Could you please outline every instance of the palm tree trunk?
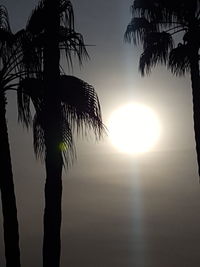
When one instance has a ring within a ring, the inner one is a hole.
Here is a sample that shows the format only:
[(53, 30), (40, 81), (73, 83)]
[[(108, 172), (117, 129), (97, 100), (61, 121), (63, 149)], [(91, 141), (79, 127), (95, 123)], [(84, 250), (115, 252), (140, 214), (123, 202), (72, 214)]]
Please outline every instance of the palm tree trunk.
[(61, 209), (62, 187), (62, 158), (59, 151), (53, 150), (55, 151), (50, 151), (52, 145), (52, 141), (51, 143), (46, 142), (46, 173), (45, 196), (45, 201), (44, 224), (44, 231), (43, 254), (43, 267), (59, 267), (60, 263), (60, 257), (61, 241), (60, 237), (61, 219)]
[(45, 157), (46, 173), (45, 196), (44, 227), (43, 254), (43, 267), (60, 267), (60, 256), (61, 242), (60, 238), (61, 218), (62, 179), (62, 168), (63, 164), (61, 152), (59, 148), (61, 138), (60, 137), (60, 120), (61, 118), (60, 101), (56, 93), (60, 73), (59, 68), (60, 53), (59, 48), (59, 27), (60, 23), (59, 12), (59, 0), (54, 1), (50, 0), (45, 0), (46, 23), (45, 26), (46, 40), (44, 51), (44, 73), (45, 95), (45, 115), (45, 123), (44, 127), (45, 131), (46, 159)]
[(194, 127), (196, 146), (197, 157), (198, 167), (198, 173), (200, 177), (200, 84), (199, 67), (199, 63), (198, 46), (192, 46), (191, 49), (190, 65), (191, 73), (192, 92), (193, 96), (193, 113)]
[(6, 120), (6, 110), (5, 108), (6, 104), (6, 100), (5, 96), (2, 92), (0, 95), (0, 125), (1, 129), (0, 138), (0, 143), (2, 158), (1, 156), (0, 173), (1, 173), (0, 180), (0, 185), (2, 205), (3, 218), (4, 236), (5, 249), (6, 265), (8, 267), (20, 267), (20, 260), (19, 237), (18, 226), (17, 213), (16, 202), (14, 189), (12, 169), (11, 162), (10, 151), (8, 139), (8, 134)]

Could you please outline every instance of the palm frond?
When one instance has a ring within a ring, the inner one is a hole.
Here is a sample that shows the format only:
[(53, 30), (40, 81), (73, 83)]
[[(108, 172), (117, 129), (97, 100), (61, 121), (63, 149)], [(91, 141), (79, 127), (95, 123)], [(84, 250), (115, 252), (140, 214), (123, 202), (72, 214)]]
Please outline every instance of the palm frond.
[(12, 51), (13, 37), (10, 26), (8, 14), (6, 7), (0, 5), (0, 68), (2, 69), (7, 61)]
[(0, 28), (6, 30), (4, 31), (12, 33), (11, 32), (11, 30), (9, 20), (8, 12), (5, 6), (1, 5), (0, 6)]
[(33, 119), (33, 145), (35, 154), (37, 158), (41, 158), (43, 161), (45, 154), (45, 142), (44, 131), (44, 127), (42, 125), (43, 121), (42, 114), (41, 112), (36, 112)]
[(39, 33), (43, 32), (45, 25), (45, 17), (44, 2), (45, 1), (41, 0), (32, 12), (29, 18), (26, 26), (26, 30), (30, 32), (34, 35), (41, 34)]
[(125, 41), (130, 42), (133, 40), (133, 42), (136, 46), (138, 42), (143, 42), (147, 33), (153, 31), (157, 30), (156, 29), (155, 25), (149, 22), (146, 18), (142, 17), (134, 17), (128, 25), (124, 36)]
[(190, 50), (188, 46), (189, 45), (184, 45), (180, 43), (180, 44), (170, 52), (169, 57), (168, 67), (171, 71), (174, 74), (178, 76), (178, 75), (180, 76), (185, 75), (185, 73), (190, 71)]
[(77, 32), (73, 31), (61, 26), (59, 35), (60, 37), (60, 48), (65, 51), (66, 58), (68, 63), (70, 63), (71, 66), (72, 64), (72, 55), (77, 56), (80, 64), (82, 64), (82, 60), (84, 59), (88, 59), (89, 57), (84, 43), (83, 36), (79, 33), (75, 33)]
[[(33, 34), (37, 35), (43, 32), (45, 27), (45, 12), (46, 12), (44, 4), (44, 0), (40, 0), (40, 1), (33, 11), (32, 12), (27, 23), (26, 28), (29, 31)], [(72, 5), (70, 1), (64, 0), (60, 0), (59, 13), (60, 11), (60, 19), (61, 25), (69, 29), (74, 30), (74, 13)]]
[(43, 88), (43, 84), (41, 80), (33, 78), (26, 78), (19, 81), (19, 85), (17, 91), (18, 114), (18, 118), (20, 122), (28, 128), (30, 126), (32, 118), (31, 115), (30, 106), (30, 102), (31, 100), (37, 113), (41, 110), (43, 103), (43, 92), (44, 92)]
[(93, 130), (97, 138), (100, 138), (104, 131), (104, 127), (102, 122), (101, 111), (99, 101), (96, 93), (93, 87), (87, 83), (82, 80), (72, 76), (63, 75), (60, 79), (60, 87), (59, 85), (60, 91), (61, 100), (65, 107), (65, 111), (69, 122), (72, 129), (76, 128), (78, 132), (83, 132), (85, 127)]
[(170, 6), (169, 4), (170, 0), (166, 3), (165, 2), (167, 1), (163, 0), (135, 0), (131, 8), (133, 16), (142, 16), (144, 17), (150, 21), (158, 22), (164, 21), (169, 23), (170, 25), (170, 21), (172, 23), (174, 19), (174, 12), (173, 15), (171, 9), (170, 11)]
[(15, 39), (16, 39), (16, 42), (20, 48), (20, 49), (22, 53), (21, 62), (21, 68), (27, 72), (27, 76), (33, 74), (37, 77), (41, 73), (42, 69), (42, 62), (43, 58), (42, 54), (42, 47), (40, 43), (39, 42), (40, 35), (38, 36), (33, 36), (30, 32), (25, 30), (20, 30), (22, 31), (17, 32)]
[(17, 92), (17, 96), (18, 114), (18, 121), (22, 123), (22, 125), (23, 125), (28, 128), (30, 125), (32, 119), (31, 115), (30, 106), (30, 96), (28, 94), (24, 93), (25, 89), (22, 82), (21, 84), (20, 82)]
[(152, 46), (156, 46), (159, 51), (165, 54), (170, 50), (173, 48), (173, 40), (171, 34), (163, 31), (164, 32), (151, 32), (146, 35), (145, 36), (143, 43), (143, 48), (145, 49)]
[(169, 53), (173, 47), (173, 42), (172, 38), (170, 34), (165, 32), (152, 32), (147, 35), (143, 44), (144, 51), (143, 52), (140, 58), (139, 67), (139, 69), (144, 77), (144, 73), (149, 74), (153, 66), (154, 68), (157, 63), (166, 64), (168, 60)]
[(13, 41), (13, 34), (9, 31), (1, 26), (0, 27), (0, 42), (2, 43), (6, 43), (11, 46)]
[[(33, 10), (31, 15), (27, 23), (26, 29), (32, 33), (32, 34), (37, 35), (43, 32), (45, 27), (45, 19), (46, 12), (44, 4), (44, 0), (40, 0), (40, 1), (34, 10)], [(64, 0), (60, 0), (59, 9), (60, 15), (60, 19), (61, 25), (68, 28), (69, 29), (74, 30), (74, 14), (72, 5), (70, 1)]]
[(131, 6), (132, 15), (135, 16), (144, 17), (149, 20), (153, 20), (156, 18), (160, 18), (162, 15), (159, 8), (159, 1), (153, 0), (136, 0), (132, 3), (134, 4)]
[(142, 16), (146, 18), (151, 21), (157, 22), (159, 24), (160, 30), (162, 30), (175, 24), (184, 23), (185, 21), (186, 13), (185, 11), (187, 10), (188, 6), (186, 2), (190, 2), (189, 1), (185, 1), (179, 0), (176, 1), (172, 0), (135, 0), (132, 6), (132, 12), (133, 16)]
[(39, 51), (33, 46), (32, 45), (32, 41), (29, 37), (29, 35), (26, 31), (22, 30), (13, 35), (13, 40), (10, 49), (6, 49), (6, 50), (2, 57), (3, 57), (1, 63), (2, 63), (1, 70), (2, 79), (3, 79), (10, 82), (14, 80), (14, 78), (27, 77), (37, 77), (39, 78), (41, 73), (42, 67), (42, 59)]
[[(61, 116), (60, 120), (58, 124), (59, 126), (60, 127), (55, 130), (60, 133), (59, 134), (60, 138), (59, 144), (59, 148), (58, 148), (62, 153), (64, 166), (68, 167), (72, 164), (76, 156), (76, 153), (71, 129), (68, 122), (64, 107), (62, 107)], [(42, 109), (38, 111), (35, 114), (33, 121), (33, 140), (34, 150), (36, 157), (41, 159), (42, 161), (45, 157), (45, 153), (46, 149), (45, 142), (45, 123), (46, 119), (44, 115), (44, 110)]]
[(60, 0), (60, 18), (61, 26), (65, 26), (64, 27), (69, 29), (73, 31), (74, 29), (74, 16), (73, 7), (70, 1), (64, 0)]
[(62, 152), (64, 160), (64, 163), (67, 167), (71, 165), (76, 157), (76, 152), (74, 144), (72, 130), (69, 124), (68, 119), (66, 115), (66, 111), (64, 106), (62, 106), (62, 111), (61, 126), (62, 140), (60, 144), (60, 149)]

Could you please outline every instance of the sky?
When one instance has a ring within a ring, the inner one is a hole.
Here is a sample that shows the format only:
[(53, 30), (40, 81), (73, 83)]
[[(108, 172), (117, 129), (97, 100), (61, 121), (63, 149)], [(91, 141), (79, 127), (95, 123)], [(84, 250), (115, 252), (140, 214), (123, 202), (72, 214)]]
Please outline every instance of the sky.
[[(121, 153), (112, 145), (108, 136), (98, 143), (92, 140), (77, 140), (77, 160), (69, 170), (63, 172), (62, 241), (61, 267), (111, 267), (170, 267), (196, 267), (200, 265), (199, 249), (200, 245), (200, 188), (197, 170), (192, 117), (192, 103), (190, 77), (181, 78), (173, 77), (164, 66), (157, 66), (150, 76), (142, 77), (138, 71), (138, 62), (141, 48), (125, 43), (123, 37), (127, 25), (131, 18), (130, 7), (132, 1), (128, 0), (93, 1), (89, 0), (72, 0), (75, 14), (75, 21), (76, 29), (83, 34), (85, 43), (94, 46), (87, 46), (91, 58), (80, 68), (75, 66), (73, 72), (65, 67), (66, 72), (81, 78), (94, 86), (100, 100), (104, 124), (107, 124), (110, 114), (119, 107), (131, 102), (142, 103), (152, 108), (159, 118), (162, 130), (160, 138), (154, 148), (147, 153), (135, 156)], [(42, 220), (44, 204), (44, 192), (45, 173), (43, 164), (35, 159), (32, 144), (32, 133), (18, 125), (15, 93), (8, 93), (7, 116), (19, 220), (22, 265), (31, 267), (42, 266)], [(38, 1), (28, 0), (1, 0), (1, 4), (7, 5), (11, 24), (14, 31), (24, 27), (31, 10)], [(0, 216), (0, 266), (5, 266), (2, 230), (2, 216)]]

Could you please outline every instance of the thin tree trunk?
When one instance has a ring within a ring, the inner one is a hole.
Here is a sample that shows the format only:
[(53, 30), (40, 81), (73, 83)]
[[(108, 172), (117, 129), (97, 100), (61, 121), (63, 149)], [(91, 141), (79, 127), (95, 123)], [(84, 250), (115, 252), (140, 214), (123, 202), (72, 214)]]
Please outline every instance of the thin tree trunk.
[(199, 63), (198, 46), (192, 46), (191, 49), (191, 56), (190, 60), (191, 76), (192, 89), (193, 99), (193, 110), (194, 128), (196, 145), (197, 158), (198, 166), (198, 173), (200, 177), (200, 86), (199, 67)]
[(16, 202), (14, 188), (12, 169), (11, 162), (10, 151), (8, 139), (8, 134), (6, 120), (6, 108), (5, 110), (6, 100), (5, 95), (1, 93), (0, 98), (0, 127), (1, 125), (0, 139), (1, 155), (2, 153), (0, 168), (0, 186), (2, 205), (3, 218), (4, 236), (5, 249), (6, 267), (20, 267), (20, 259), (19, 238), (18, 226), (17, 213)]
[(60, 236), (61, 220), (61, 209), (62, 187), (62, 165), (63, 165), (61, 152), (59, 148), (61, 139), (60, 136), (61, 135), (60, 122), (61, 118), (60, 101), (56, 93), (60, 73), (59, 68), (60, 53), (59, 48), (59, 26), (60, 22), (59, 15), (59, 0), (54, 1), (50, 0), (45, 0), (46, 21), (45, 30), (46, 36), (44, 52), (44, 72), (45, 94), (45, 123), (44, 127), (45, 131), (46, 159), (45, 157), (46, 171), (45, 198), (44, 225), (43, 258), (43, 267), (60, 267), (60, 258), (61, 240)]

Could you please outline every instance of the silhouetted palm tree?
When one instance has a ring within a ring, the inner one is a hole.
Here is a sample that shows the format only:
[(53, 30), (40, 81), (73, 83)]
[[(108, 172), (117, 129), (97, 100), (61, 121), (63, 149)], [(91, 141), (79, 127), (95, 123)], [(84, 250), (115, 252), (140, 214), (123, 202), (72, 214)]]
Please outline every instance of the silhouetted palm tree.
[(5, 249), (6, 265), (7, 267), (20, 266), (20, 260), (19, 237), (16, 202), (14, 188), (12, 168), (11, 161), (10, 150), (8, 138), (8, 132), (6, 118), (6, 106), (7, 102), (6, 95), (6, 91), (14, 89), (16, 85), (15, 82), (20, 74), (19, 67), (19, 61), (20, 57), (19, 53), (19, 46), (15, 42), (16, 36), (13, 35), (10, 28), (7, 10), (4, 6), (0, 6), (0, 130), (0, 144), (2, 156), (1, 155), (0, 174), (0, 186), (2, 205), (3, 217), (4, 237)]
[[(196, 144), (197, 158), (200, 176), (200, 93), (199, 60), (200, 36), (200, 0), (172, 0), (134, 0), (132, 7), (132, 19), (126, 30), (125, 36), (125, 40), (129, 42), (133, 39), (134, 44), (142, 43), (143, 47), (143, 52), (140, 57), (139, 68), (142, 74), (149, 74), (152, 68), (156, 66), (157, 63), (165, 64), (175, 75), (185, 75), (188, 71), (191, 77), (191, 81), (193, 98), (193, 109), (194, 127)], [(181, 40), (182, 37), (182, 42), (175, 44), (177, 39)]]
[[(76, 133), (87, 134), (87, 130), (93, 130), (95, 134), (96, 138), (100, 138), (102, 134), (103, 130), (99, 100), (92, 86), (81, 80), (73, 76), (64, 75), (60, 75), (59, 81), (56, 92), (60, 100), (61, 117), (60, 118), (56, 130), (60, 133), (57, 145), (57, 148), (61, 155), (62, 165), (65, 164), (67, 168), (73, 161), (76, 155), (75, 152), (73, 137), (73, 132), (76, 131)], [(18, 91), (18, 103), (21, 108), (20, 115), (20, 120), (27, 121), (27, 114), (31, 114), (27, 103), (33, 102), (36, 112), (33, 119), (34, 149), (37, 157), (47, 157), (46, 140), (45, 132), (46, 128), (45, 97), (45, 92), (44, 81), (41, 79), (28, 78), (21, 81)], [(50, 183), (51, 191), (46, 193), (46, 206), (48, 203), (51, 213), (49, 214), (49, 210), (45, 210), (47, 219), (51, 218), (51, 221), (45, 221), (44, 227), (44, 231), (46, 231), (46, 236), (44, 236), (44, 266), (59, 266), (60, 244), (61, 202), (61, 192), (57, 190), (56, 183), (59, 182), (59, 185), (62, 186), (62, 180), (57, 181), (52, 181), (53, 185)], [(59, 198), (59, 203), (55, 207), (55, 198)], [(59, 221), (59, 225), (52, 224), (53, 220)], [(56, 233), (52, 233), (52, 229), (58, 228)], [(57, 239), (57, 243), (51, 243), (53, 239)], [(55, 265), (50, 265), (53, 261)], [(48, 253), (50, 250), (51, 254)]]
[(72, 136), (72, 132), (75, 126), (78, 132), (82, 129), (84, 132), (88, 128), (93, 129), (96, 137), (100, 137), (103, 130), (99, 101), (93, 87), (78, 78), (71, 76), (61, 75), (60, 70), (60, 51), (65, 51), (68, 63), (72, 65), (72, 54), (77, 55), (80, 63), (82, 62), (82, 58), (87, 55), (82, 36), (75, 32), (73, 10), (70, 1), (46, 1), (39, 2), (38, 7), (34, 10), (27, 26), (27, 30), (31, 35), (36, 50), (38, 50), (38, 56), (43, 58), (43, 73), (35, 79), (30, 77), (21, 81), (18, 91), (18, 102), (21, 107), (19, 114), (22, 121), (27, 125), (30, 121), (30, 111), (29, 109), (30, 97), (34, 105), (36, 112), (33, 123), (34, 133), (34, 147), (37, 156), (45, 149), (46, 182), (45, 187), (44, 237), (43, 250), (43, 266), (47, 267), (51, 266), (58, 267), (60, 259), (60, 237), (61, 215), (62, 179), (62, 170), (65, 158), (67, 165), (74, 156), (74, 149)]

